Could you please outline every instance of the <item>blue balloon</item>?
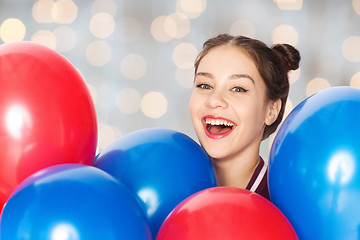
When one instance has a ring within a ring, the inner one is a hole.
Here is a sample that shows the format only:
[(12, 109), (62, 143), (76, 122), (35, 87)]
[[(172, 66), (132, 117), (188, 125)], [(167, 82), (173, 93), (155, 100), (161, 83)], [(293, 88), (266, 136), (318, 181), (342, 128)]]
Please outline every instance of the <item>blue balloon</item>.
[(134, 194), (125, 186), (110, 175), (96, 167), (77, 164), (61, 164), (46, 168), (32, 175), (19, 185), (6, 203), (1, 216), (0, 225), (0, 240), (37, 240), (58, 239), (77, 240), (84, 239), (89, 240), (114, 239), (152, 240), (151, 233), (141, 206)]
[(215, 172), (210, 159), (204, 150), (198, 144), (185, 134), (172, 130), (160, 128), (150, 128), (136, 131), (124, 136), (116, 141), (103, 151), (101, 152), (94, 165), (116, 177), (132, 190), (144, 203), (145, 212), (149, 220), (149, 224), (154, 239), (164, 220), (177, 204), (194, 193), (217, 185)]
[(359, 239), (360, 233), (360, 99), (360, 89), (349, 87), (333, 87), (319, 92), (306, 99), (297, 106), (285, 120), (274, 140), (270, 154), (269, 163), (269, 189), (272, 202), (287, 216), (301, 240)]

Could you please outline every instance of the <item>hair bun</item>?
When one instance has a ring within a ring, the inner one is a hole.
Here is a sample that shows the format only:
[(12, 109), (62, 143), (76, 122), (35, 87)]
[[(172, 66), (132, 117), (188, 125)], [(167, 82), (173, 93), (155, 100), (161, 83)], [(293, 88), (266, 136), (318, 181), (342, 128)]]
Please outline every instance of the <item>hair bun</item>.
[(301, 59), (299, 51), (292, 46), (293, 45), (285, 44), (276, 44), (272, 46), (272, 48), (279, 57), (283, 60), (285, 64), (284, 65), (288, 67), (287, 71), (291, 70), (295, 70), (298, 69), (299, 65), (299, 63)]

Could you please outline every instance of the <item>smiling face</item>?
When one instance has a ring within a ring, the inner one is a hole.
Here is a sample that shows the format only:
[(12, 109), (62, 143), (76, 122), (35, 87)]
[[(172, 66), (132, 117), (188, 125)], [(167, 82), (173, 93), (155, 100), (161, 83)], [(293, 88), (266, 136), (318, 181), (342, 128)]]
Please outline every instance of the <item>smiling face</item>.
[(199, 65), (195, 77), (194, 86), (189, 106), (192, 120), (194, 128), (200, 143), (211, 157), (215, 159), (222, 159), (233, 158), (245, 154), (258, 154), (260, 143), (262, 139), (265, 126), (271, 124), (277, 118), (277, 112), (274, 111), (273, 104), (266, 100), (266, 87), (252, 59), (246, 54), (240, 48), (228, 45), (222, 45), (212, 49), (204, 56)]

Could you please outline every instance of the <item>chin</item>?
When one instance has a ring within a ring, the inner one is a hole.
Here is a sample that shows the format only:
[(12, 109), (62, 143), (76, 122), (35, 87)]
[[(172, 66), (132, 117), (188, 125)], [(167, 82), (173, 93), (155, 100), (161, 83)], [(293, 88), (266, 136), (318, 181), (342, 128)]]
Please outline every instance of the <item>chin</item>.
[(214, 149), (210, 147), (204, 147), (202, 144), (202, 146), (209, 156), (210, 158), (215, 159), (222, 159), (226, 157), (227, 156), (221, 148), (217, 149), (219, 150), (214, 151)]

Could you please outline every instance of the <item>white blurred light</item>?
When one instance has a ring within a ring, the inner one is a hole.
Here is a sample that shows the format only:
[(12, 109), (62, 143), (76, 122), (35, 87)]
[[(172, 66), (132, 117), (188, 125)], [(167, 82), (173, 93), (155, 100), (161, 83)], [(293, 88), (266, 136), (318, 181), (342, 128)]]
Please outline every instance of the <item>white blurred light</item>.
[(256, 34), (256, 30), (252, 23), (248, 21), (244, 20), (238, 20), (231, 25), (229, 33), (232, 35), (241, 35), (253, 38), (255, 38)]
[(292, 25), (282, 24), (275, 28), (272, 34), (272, 41), (274, 44), (279, 43), (286, 43), (295, 46), (297, 45), (299, 40), (299, 36), (298, 32)]
[(75, 46), (77, 38), (77, 34), (76, 33), (72, 28), (64, 26), (60, 26), (54, 30), (54, 34), (57, 40), (56, 41), (56, 50), (58, 50), (60, 52), (67, 52), (73, 49)]
[[(188, 18), (185, 14), (179, 13), (174, 13), (169, 16), (169, 18), (171, 18), (176, 25), (177, 26), (173, 28), (174, 33), (169, 35), (179, 39), (185, 36), (189, 33), (190, 29), (190, 22)], [(169, 29), (171, 29), (171, 23), (168, 29), (165, 31), (169, 32)]]
[(33, 42), (39, 43), (44, 45), (50, 48), (55, 49), (56, 49), (57, 42), (55, 34), (53, 32), (46, 30), (40, 30), (38, 31), (32, 35), (31, 40)]
[(95, 37), (102, 38), (106, 38), (113, 34), (115, 27), (115, 22), (113, 18), (110, 14), (101, 12), (94, 14), (90, 21), (89, 26), (90, 31)]
[(86, 50), (86, 58), (89, 63), (90, 64), (94, 66), (99, 67), (103, 66), (110, 61), (111, 57), (111, 49), (107, 43), (103, 41), (96, 40), (96, 41), (91, 42), (88, 46)]
[(52, 0), (39, 0), (35, 2), (32, 9), (32, 15), (35, 21), (39, 23), (52, 23), (53, 21), (53, 19), (51, 13), (54, 3), (54, 1)]
[(24, 39), (26, 31), (26, 28), (24, 24), (20, 19), (16, 18), (7, 18), (7, 19), (3, 21), (0, 27), (0, 37), (2, 41), (6, 43), (7, 42), (20, 41)]
[(178, 68), (184, 69), (188, 69), (193, 68), (195, 59), (198, 54), (198, 51), (194, 45), (190, 43), (182, 43), (178, 45), (174, 48), (174, 49), (172, 57), (174, 62)]
[(360, 15), (360, 0), (354, 0), (352, 1), (352, 5), (353, 7), (355, 12), (359, 15)]
[(175, 19), (169, 16), (167, 16), (165, 17), (164, 26), (164, 30), (167, 35), (172, 39), (173, 37), (174, 39), (176, 35), (178, 30), (177, 27), (178, 29), (177, 22), (176, 24)]
[(176, 73), (176, 79), (180, 86), (184, 87), (185, 88), (191, 88), (193, 87), (194, 75), (194, 69), (185, 69), (177, 68)]
[(119, 110), (123, 113), (128, 114), (132, 114), (136, 112), (137, 112), (140, 107), (141, 101), (141, 96), (137, 90), (133, 88), (125, 88), (120, 91), (117, 95), (116, 100), (116, 104)]
[(60, 24), (69, 24), (73, 22), (74, 22), (77, 17), (78, 11), (77, 5), (71, 0), (57, 0), (53, 5), (51, 12), (53, 20), (57, 23)]
[(346, 60), (350, 62), (359, 62), (360, 60), (360, 37), (358, 36), (351, 36), (344, 40), (344, 41), (342, 45), (342, 53)]
[(164, 95), (162, 93), (153, 91), (148, 93), (142, 98), (141, 105), (141, 109), (142, 111), (145, 115), (146, 116), (150, 118), (159, 118), (163, 116), (166, 112), (167, 110), (168, 102)]
[(124, 57), (121, 63), (121, 71), (124, 76), (129, 79), (134, 80), (140, 79), (140, 78), (144, 76), (147, 70), (147, 63), (146, 61), (141, 55), (137, 54), (128, 54), (128, 55)]
[(97, 13), (102, 12), (110, 14), (113, 17), (115, 17), (117, 12), (117, 4), (112, 0), (95, 0), (92, 5), (91, 10), (92, 15), (94, 15)]
[(99, 149), (104, 149), (112, 143), (118, 138), (121, 136), (121, 133), (117, 128), (107, 124), (99, 124), (99, 134), (98, 143)]
[(350, 81), (350, 86), (360, 88), (360, 72), (356, 72), (358, 73), (355, 73), (352, 77)]
[(284, 10), (301, 10), (301, 9), (303, 5), (303, 0), (274, 0), (277, 4), (279, 8), (279, 9)]
[(176, 31), (177, 26), (175, 22), (172, 18), (165, 16), (158, 16), (158, 17), (154, 19), (151, 25), (151, 33), (155, 40), (162, 42), (166, 42), (171, 40), (176, 34), (177, 29)]
[(205, 11), (207, 4), (207, 0), (178, 0), (177, 3), (176, 7), (176, 11), (180, 13), (184, 13), (187, 17), (193, 19), (197, 18)]
[(331, 85), (326, 79), (322, 78), (314, 78), (308, 83), (306, 89), (306, 93), (307, 97), (310, 96), (315, 93), (321, 90), (326, 89), (331, 87)]

